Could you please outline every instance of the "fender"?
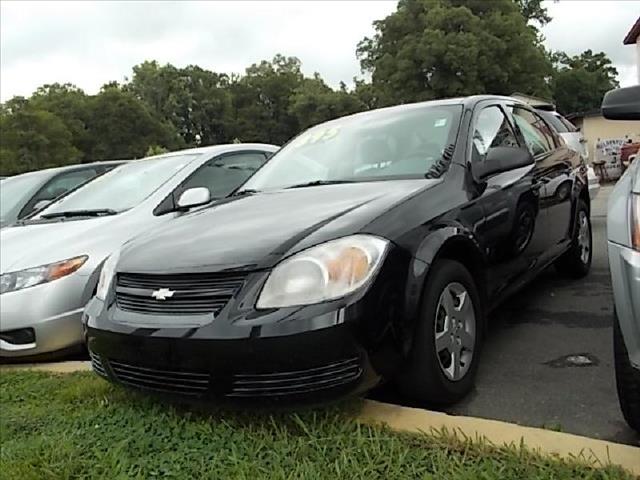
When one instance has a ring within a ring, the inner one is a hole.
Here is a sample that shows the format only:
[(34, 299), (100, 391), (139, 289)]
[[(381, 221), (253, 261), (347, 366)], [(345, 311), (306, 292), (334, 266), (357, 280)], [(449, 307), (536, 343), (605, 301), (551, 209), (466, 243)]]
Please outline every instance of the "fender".
[(407, 356), (410, 351), (422, 301), (426, 282), (432, 265), (440, 258), (450, 258), (463, 263), (477, 281), (476, 285), (480, 292), (483, 303), (481, 307), (484, 311), (488, 302), (487, 293), (486, 271), (487, 259), (476, 237), (462, 225), (449, 225), (434, 231), (423, 239), (410, 261), (404, 307), (405, 317), (410, 323), (404, 330), (408, 336), (403, 342), (403, 354)]

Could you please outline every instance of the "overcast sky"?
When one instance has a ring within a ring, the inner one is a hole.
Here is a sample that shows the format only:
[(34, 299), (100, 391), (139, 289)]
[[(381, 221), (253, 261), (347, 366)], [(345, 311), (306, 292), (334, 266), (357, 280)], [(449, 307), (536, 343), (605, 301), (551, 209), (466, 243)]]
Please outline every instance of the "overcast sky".
[[(0, 97), (3, 101), (15, 95), (29, 96), (41, 84), (72, 82), (89, 93), (96, 93), (102, 84), (112, 80), (122, 81), (131, 74), (131, 67), (147, 59), (182, 66), (193, 64), (219, 72), (243, 72), (244, 68), (263, 59), (271, 59), (276, 52), (301, 58), (304, 73), (318, 72), (334, 87), (342, 80), (349, 84), (354, 76), (361, 74), (355, 52), (358, 41), (373, 33), (372, 22), (395, 11), (396, 1), (360, 1), (156, 2), (146, 1), (54, 2), (1, 1), (0, 6)], [(575, 54), (587, 49), (606, 52), (618, 69), (622, 86), (633, 84), (635, 77), (635, 47), (622, 45), (623, 38), (640, 12), (640, 0), (604, 1), (563, 0), (546, 4), (553, 21), (543, 30), (548, 48)]]

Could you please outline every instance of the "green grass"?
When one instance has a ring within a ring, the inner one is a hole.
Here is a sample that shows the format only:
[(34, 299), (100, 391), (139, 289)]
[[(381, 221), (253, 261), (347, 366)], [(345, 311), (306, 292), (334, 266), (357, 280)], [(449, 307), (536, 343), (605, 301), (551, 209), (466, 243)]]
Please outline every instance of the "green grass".
[(111, 385), (90, 373), (54, 375), (43, 373), (0, 371), (0, 479), (129, 479), (133, 478), (238, 479), (462, 479), (620, 479), (632, 477), (617, 467), (596, 468), (578, 460), (566, 461), (535, 455), (521, 448), (499, 448), (443, 434), (427, 435), (398, 434), (385, 428), (361, 425), (352, 419), (360, 404), (354, 401), (324, 409), (290, 413), (247, 413), (199, 409), (170, 404)]

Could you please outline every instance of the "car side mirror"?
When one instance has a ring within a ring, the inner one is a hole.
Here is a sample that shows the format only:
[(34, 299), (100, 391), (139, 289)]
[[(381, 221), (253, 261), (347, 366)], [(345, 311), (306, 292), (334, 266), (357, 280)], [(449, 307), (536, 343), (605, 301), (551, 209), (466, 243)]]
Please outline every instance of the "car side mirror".
[(209, 203), (211, 199), (211, 197), (209, 189), (204, 187), (196, 187), (185, 190), (180, 196), (177, 203), (177, 211), (185, 211), (191, 208), (203, 205)]
[(640, 85), (629, 87), (621, 88), (608, 91), (605, 95), (602, 102), (601, 108), (604, 118), (612, 120), (640, 120)]
[(475, 163), (472, 168), (477, 179), (482, 180), (496, 174), (533, 164), (534, 160), (530, 152), (526, 149), (518, 147), (494, 147), (489, 149), (484, 160)]

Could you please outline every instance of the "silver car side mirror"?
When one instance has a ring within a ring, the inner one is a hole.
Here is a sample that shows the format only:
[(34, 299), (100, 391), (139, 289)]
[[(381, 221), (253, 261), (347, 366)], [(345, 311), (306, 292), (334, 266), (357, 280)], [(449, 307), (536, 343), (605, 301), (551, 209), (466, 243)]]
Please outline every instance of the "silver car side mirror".
[(186, 190), (181, 194), (177, 203), (178, 210), (186, 210), (190, 208), (203, 205), (209, 203), (211, 199), (211, 197), (209, 189), (204, 187), (194, 187)]

